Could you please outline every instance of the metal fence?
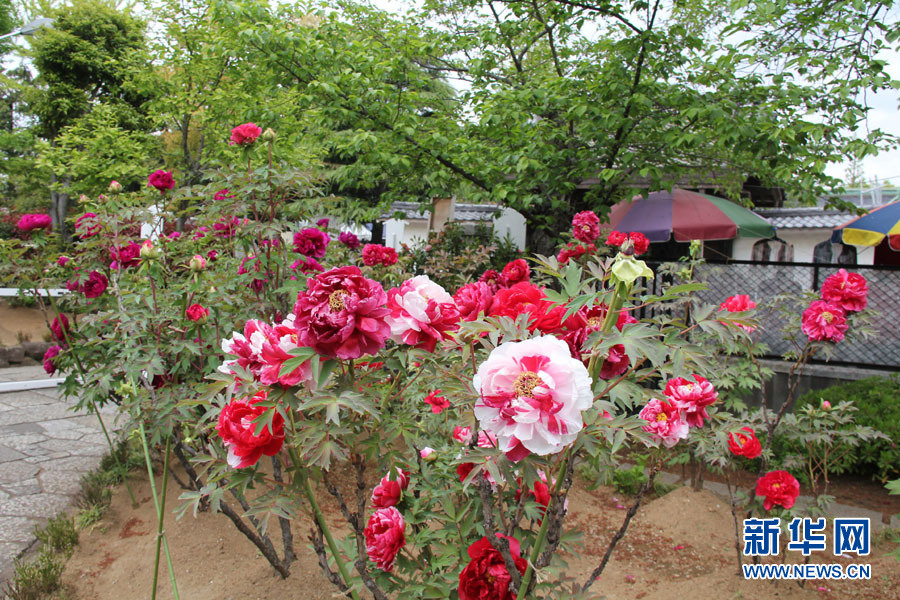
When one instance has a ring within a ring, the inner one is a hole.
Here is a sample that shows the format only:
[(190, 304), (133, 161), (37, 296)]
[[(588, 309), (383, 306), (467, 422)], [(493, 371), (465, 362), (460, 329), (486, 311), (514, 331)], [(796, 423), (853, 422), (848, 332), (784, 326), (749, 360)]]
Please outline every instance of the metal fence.
[[(747, 294), (758, 303), (779, 294), (818, 290), (827, 277), (840, 269), (843, 265), (799, 263), (780, 263), (745, 261), (730, 261), (726, 263), (706, 263), (695, 272), (696, 279), (706, 282), (709, 288), (696, 294), (705, 302), (718, 304), (733, 294)], [(868, 310), (872, 311), (875, 337), (867, 341), (843, 342), (838, 344), (830, 363), (870, 368), (900, 369), (900, 267), (852, 265), (843, 268), (863, 275), (868, 281)], [(769, 357), (780, 357), (791, 345), (781, 337), (785, 322), (776, 310), (768, 310), (758, 314), (761, 326), (757, 335), (769, 347)], [(664, 278), (657, 278), (651, 285), (655, 288), (665, 282)]]

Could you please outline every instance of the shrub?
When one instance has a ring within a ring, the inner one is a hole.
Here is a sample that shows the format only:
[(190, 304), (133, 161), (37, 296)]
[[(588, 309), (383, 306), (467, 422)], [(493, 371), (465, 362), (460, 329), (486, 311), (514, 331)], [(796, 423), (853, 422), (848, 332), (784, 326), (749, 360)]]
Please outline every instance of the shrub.
[(857, 425), (868, 426), (885, 434), (889, 439), (876, 439), (869, 443), (857, 447), (847, 467), (851, 472), (863, 475), (870, 475), (883, 482), (900, 474), (900, 401), (900, 376), (880, 377), (876, 376), (831, 387), (824, 390), (812, 391), (798, 398), (796, 411), (807, 405), (820, 406), (823, 401), (827, 401), (836, 406), (840, 401), (852, 401), (858, 410), (854, 420)]

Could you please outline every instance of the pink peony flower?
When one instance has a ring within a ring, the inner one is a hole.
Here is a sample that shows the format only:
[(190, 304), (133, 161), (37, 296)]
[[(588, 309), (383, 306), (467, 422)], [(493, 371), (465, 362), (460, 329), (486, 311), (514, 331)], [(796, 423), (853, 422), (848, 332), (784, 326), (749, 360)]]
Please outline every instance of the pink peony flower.
[(427, 462), (432, 462), (438, 459), (434, 449), (427, 446), (420, 450), (419, 454), (422, 459)]
[(229, 145), (249, 146), (255, 142), (257, 138), (261, 135), (262, 129), (253, 123), (245, 123), (232, 129), (230, 139)]
[(56, 340), (64, 344), (66, 343), (67, 336), (70, 331), (70, 326), (68, 320), (64, 313), (59, 313), (51, 323), (51, 333)]
[(390, 247), (376, 244), (367, 244), (363, 247), (362, 254), (364, 264), (368, 266), (374, 266), (379, 265), (390, 266), (394, 264), (398, 261), (398, 256), (396, 250)]
[(206, 321), (209, 316), (209, 309), (202, 306), (202, 305), (196, 303), (189, 306), (186, 310), (186, 317), (191, 321), (201, 323)]
[(233, 468), (243, 468), (255, 465), (263, 455), (273, 456), (279, 452), (284, 442), (283, 417), (275, 410), (271, 423), (262, 428), (258, 436), (254, 433), (257, 425), (254, 421), (269, 410), (258, 403), (267, 401), (267, 392), (263, 390), (250, 397), (234, 400), (225, 406), (220, 413), (216, 430), (227, 448), (227, 463)]
[(170, 233), (165, 237), (169, 240), (174, 241), (179, 240), (181, 236), (181, 232), (175, 231)]
[(383, 347), (392, 330), (386, 319), (391, 312), (386, 308), (387, 296), (380, 284), (363, 276), (359, 268), (354, 266), (345, 266), (328, 271), (308, 280), (307, 291), (299, 293), (294, 309), (295, 323), (301, 344), (315, 349), (320, 355), (345, 359), (355, 359), (367, 354), (375, 354)]
[(527, 263), (524, 259), (516, 259), (508, 263), (504, 267), (501, 274), (501, 280), (505, 286), (512, 286), (520, 282), (529, 281), (530, 277), (530, 269)]
[(345, 231), (340, 233), (338, 238), (339, 242), (343, 244), (348, 248), (352, 250), (356, 249), (360, 246), (360, 242), (357, 236), (353, 232)]
[(468, 445), (471, 441), (473, 437), (472, 429), (468, 426), (464, 427), (459, 426), (455, 426), (453, 433), (453, 439), (457, 442), (463, 445)]
[(369, 559), (375, 563), (377, 567), (387, 572), (392, 571), (397, 554), (405, 544), (405, 522), (400, 512), (392, 506), (378, 509), (370, 518), (364, 532), (366, 543), (366, 552)]
[(601, 232), (599, 217), (592, 211), (588, 210), (577, 213), (573, 218), (572, 225), (573, 229), (572, 232), (574, 237), (580, 241), (589, 244), (595, 242)]
[(329, 225), (330, 221), (330, 218), (322, 218), (318, 220), (317, 219), (316, 226), (323, 230), (327, 229)]
[(453, 298), (439, 285), (433, 282), (424, 274), (407, 280), (398, 288), (392, 288), (388, 293), (388, 307), (390, 311), (387, 322), (391, 329), (391, 337), (394, 341), (433, 352), (437, 343), (443, 339), (451, 339), (451, 333), (458, 329), (459, 313)]
[(235, 365), (247, 370), (257, 378), (265, 366), (265, 362), (262, 357), (262, 348), (267, 339), (266, 329), (268, 325), (257, 320), (252, 319), (245, 322), (243, 333), (233, 332), (232, 336), (222, 340), (221, 345), (223, 352), (227, 355), (231, 355), (238, 358), (227, 360), (219, 367), (219, 371), (228, 374), (235, 374), (231, 367)]
[(326, 232), (316, 228), (307, 228), (295, 233), (293, 238), (294, 252), (315, 258), (320, 258), (324, 256), (328, 245), (330, 241), (330, 237)]
[[(586, 308), (582, 308), (566, 322), (568, 331), (561, 337), (567, 343), (574, 358), (588, 360), (582, 355), (586, 351), (591, 351), (584, 346), (593, 332), (601, 331), (608, 309), (603, 303)], [(611, 379), (621, 375), (629, 368), (630, 360), (622, 344), (616, 344), (609, 349), (600, 370), (599, 377), (603, 379)], [(626, 324), (638, 322), (627, 311), (621, 310), (617, 318), (616, 327), (620, 332)]]
[(158, 190), (164, 194), (166, 190), (170, 190), (174, 188), (174, 179), (172, 173), (162, 170), (158, 170), (148, 175), (148, 187), (152, 187)]
[(31, 231), (37, 229), (49, 229), (52, 224), (52, 217), (48, 214), (24, 214), (18, 219), (16, 226), (21, 231)]
[(857, 273), (849, 273), (842, 267), (838, 272), (828, 277), (823, 284), (821, 290), (821, 298), (838, 306), (847, 312), (857, 312), (866, 309), (868, 289), (866, 278)]
[(50, 346), (45, 353), (42, 360), (44, 370), (50, 375), (54, 374), (57, 369), (56, 358), (61, 352), (63, 348), (58, 345)]
[(311, 257), (307, 257), (304, 259), (297, 259), (290, 265), (290, 269), (296, 271), (298, 270), (302, 273), (311, 273), (324, 272), (324, 267), (315, 259)]
[(459, 289), (453, 297), (453, 299), (458, 308), (461, 321), (475, 321), (481, 314), (488, 315), (493, 298), (493, 294), (488, 284), (481, 282), (473, 282), (465, 285)]
[(673, 447), (678, 441), (686, 438), (690, 427), (682, 418), (679, 409), (665, 400), (651, 399), (639, 413), (639, 417), (649, 423), (641, 428), (651, 434), (668, 448)]
[(205, 226), (198, 226), (193, 232), (191, 239), (194, 240), (203, 239), (209, 231), (209, 228)]
[(786, 471), (778, 470), (769, 472), (757, 481), (755, 492), (756, 496), (764, 496), (764, 509), (768, 511), (772, 509), (776, 504), (788, 509), (792, 508), (800, 491), (799, 481)]
[(102, 227), (95, 213), (88, 212), (77, 218), (75, 224), (75, 231), (80, 239), (86, 239), (96, 235), (101, 231)]
[(517, 342), (508, 342), (496, 347), (479, 367), (473, 382), (481, 397), (475, 404), (474, 413), (484, 431), (495, 434), (501, 450), (523, 456), (530, 452), (542, 455), (557, 453), (573, 442), (583, 427), (582, 412), (591, 407), (593, 400), (590, 377), (581, 361), (573, 359), (566, 344), (552, 335)]
[(441, 389), (435, 389), (428, 394), (424, 399), (424, 403), (430, 405), (431, 409), (434, 414), (440, 414), (442, 411), (450, 406), (449, 401), (441, 395)]
[(682, 411), (683, 419), (690, 427), (702, 427), (705, 419), (710, 419), (705, 408), (717, 401), (718, 395), (712, 384), (701, 376), (694, 374), (694, 382), (681, 377), (674, 378), (668, 381), (665, 388), (666, 399)]
[(105, 275), (95, 270), (89, 274), (88, 280), (81, 284), (79, 288), (86, 298), (96, 298), (102, 295), (108, 287), (108, 281)]
[(836, 343), (842, 341), (848, 328), (844, 310), (836, 304), (822, 300), (812, 302), (808, 308), (802, 313), (801, 330), (813, 341), (827, 341)]
[(271, 385), (280, 384), (284, 386), (294, 386), (305, 381), (309, 387), (314, 387), (313, 376), (310, 361), (306, 361), (292, 371), (282, 374), (282, 368), (285, 362), (294, 358), (289, 352), (299, 347), (299, 333), (294, 325), (295, 319), (294, 315), (290, 315), (281, 323), (274, 326), (266, 326), (261, 328), (264, 337), (260, 349), (260, 355), (263, 364), (258, 373), (259, 381), (265, 385)]

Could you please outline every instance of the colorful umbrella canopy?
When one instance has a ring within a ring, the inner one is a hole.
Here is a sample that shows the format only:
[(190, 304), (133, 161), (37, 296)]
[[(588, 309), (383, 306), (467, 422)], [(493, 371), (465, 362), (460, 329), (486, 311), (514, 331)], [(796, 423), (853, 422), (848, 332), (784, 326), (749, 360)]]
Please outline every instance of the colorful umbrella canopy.
[(636, 196), (631, 202), (623, 201), (613, 207), (608, 221), (615, 230), (626, 232), (634, 231), (643, 233), (651, 242), (665, 242), (673, 235), (676, 241), (731, 239), (737, 237), (770, 238), (775, 236), (775, 228), (765, 219), (738, 204), (713, 196), (675, 188), (672, 192), (665, 191), (653, 192), (646, 197)]
[(900, 251), (900, 200), (874, 209), (867, 214), (852, 220), (834, 229), (832, 236), (832, 243), (843, 243), (852, 245), (873, 246), (879, 245), (887, 235), (889, 239), (888, 245), (894, 250)]

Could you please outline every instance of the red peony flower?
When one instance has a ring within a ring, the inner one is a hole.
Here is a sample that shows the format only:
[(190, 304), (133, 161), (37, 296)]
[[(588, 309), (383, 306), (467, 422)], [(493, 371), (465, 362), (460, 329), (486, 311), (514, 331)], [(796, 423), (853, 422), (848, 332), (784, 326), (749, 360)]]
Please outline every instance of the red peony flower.
[(460, 483), (464, 482), (471, 472), (475, 467), (474, 463), (467, 462), (457, 465), (456, 470)]
[(527, 263), (524, 259), (517, 259), (508, 263), (504, 267), (501, 274), (501, 280), (505, 286), (512, 286), (516, 284), (530, 279), (530, 269)]
[(216, 429), (219, 435), (223, 440), (228, 452), (227, 461), (232, 468), (243, 468), (255, 465), (263, 455), (273, 456), (279, 452), (284, 442), (283, 417), (276, 411), (273, 415), (271, 423), (263, 428), (257, 436), (255, 432), (257, 425), (254, 421), (269, 409), (258, 404), (267, 400), (267, 392), (263, 390), (250, 397), (233, 400), (222, 409)]
[(438, 341), (452, 338), (450, 334), (459, 328), (459, 312), (451, 296), (439, 285), (433, 282), (424, 274), (407, 280), (398, 288), (392, 288), (388, 293), (388, 306), (390, 313), (386, 320), (391, 330), (391, 338), (396, 342), (424, 349), (429, 352), (433, 352)]
[(45, 353), (42, 360), (44, 370), (50, 375), (54, 374), (58, 368), (55, 360), (62, 350), (62, 348), (58, 345), (54, 345), (49, 347)]
[(821, 290), (821, 296), (823, 300), (831, 302), (848, 312), (858, 312), (866, 308), (868, 288), (866, 279), (858, 273), (849, 273), (843, 268), (836, 273), (828, 277), (823, 284)]
[(397, 251), (393, 248), (377, 244), (367, 244), (363, 247), (362, 254), (364, 264), (368, 266), (374, 266), (379, 265), (390, 266), (394, 264), (398, 261)]
[[(599, 304), (586, 309), (582, 308), (565, 323), (568, 330), (561, 338), (568, 344), (573, 357), (582, 361), (585, 344), (590, 335), (595, 332), (601, 330), (608, 308), (605, 304)], [(600, 371), (599, 376), (604, 379), (611, 379), (621, 375), (629, 368), (630, 360), (622, 344), (616, 344), (609, 349)], [(618, 314), (616, 326), (620, 332), (627, 323), (636, 323), (637, 319), (633, 318), (628, 311), (623, 310)]]
[(801, 329), (812, 341), (822, 341), (839, 342), (843, 340), (848, 327), (845, 315), (845, 311), (836, 304), (822, 300), (812, 302), (802, 315)]
[(24, 214), (18, 219), (16, 226), (21, 231), (31, 231), (37, 229), (49, 229), (52, 224), (52, 217), (48, 214)]
[(186, 317), (193, 322), (205, 322), (209, 315), (209, 309), (206, 308), (199, 304), (195, 303), (190, 306), (186, 309)]
[[(756, 308), (756, 303), (750, 299), (748, 295), (742, 295), (734, 295), (729, 297), (722, 303), (721, 303), (719, 311), (724, 310), (730, 312), (744, 312)], [(755, 329), (754, 327), (742, 324), (738, 324), (739, 327), (748, 333), (752, 333)]]
[(339, 234), (338, 238), (339, 242), (343, 244), (348, 248), (352, 250), (356, 249), (360, 246), (360, 242), (356, 234), (348, 231), (344, 231)]
[(606, 241), (606, 245), (616, 246), (623, 250), (631, 247), (636, 255), (644, 254), (649, 248), (649, 240), (641, 232), (630, 232), (627, 234), (617, 231), (612, 231), (609, 235)]
[(754, 459), (761, 455), (762, 451), (762, 447), (760, 442), (757, 438), (753, 429), (747, 426), (741, 427), (741, 432), (733, 432), (729, 434), (728, 445), (731, 452), (737, 456), (742, 456), (749, 459)]
[(566, 247), (560, 250), (557, 257), (558, 262), (563, 266), (573, 259), (577, 259), (586, 254), (596, 252), (596, 246), (592, 243), (585, 246), (569, 242)]
[(424, 402), (425, 403), (431, 406), (431, 409), (434, 414), (440, 414), (445, 409), (449, 407), (450, 405), (449, 401), (444, 397), (440, 395), (442, 393), (440, 389), (436, 389), (432, 391), (425, 397)]
[(312, 347), (321, 355), (346, 359), (355, 359), (367, 354), (374, 354), (384, 346), (392, 330), (385, 319), (391, 312), (386, 308), (387, 296), (380, 284), (363, 276), (359, 268), (354, 266), (346, 266), (328, 271), (308, 280), (307, 291), (299, 293), (294, 309), (295, 325), (302, 345)]
[(374, 487), (371, 498), (372, 504), (378, 508), (386, 508), (394, 506), (398, 504), (402, 494), (402, 489), (399, 481), (391, 481), (388, 477), (384, 477), (379, 484)]
[(154, 187), (162, 193), (166, 190), (170, 190), (174, 188), (174, 179), (172, 173), (162, 170), (158, 170), (148, 175), (148, 187)]
[(599, 217), (592, 211), (588, 210), (577, 213), (573, 218), (572, 224), (573, 230), (573, 236), (578, 240), (589, 244), (595, 242), (601, 232)]
[(710, 418), (705, 408), (717, 401), (718, 394), (712, 384), (701, 376), (695, 374), (693, 382), (687, 379), (680, 377), (675, 378), (668, 381), (665, 388), (666, 398), (682, 411), (684, 420), (692, 427), (702, 427), (705, 419)]
[(367, 527), (363, 530), (366, 542), (366, 551), (368, 558), (374, 562), (377, 567), (387, 572), (392, 571), (397, 554), (405, 544), (405, 522), (400, 512), (392, 506), (378, 510), (370, 517)]
[(488, 284), (481, 281), (467, 284), (460, 288), (453, 297), (453, 299), (458, 308), (461, 321), (473, 321), (477, 319), (481, 313), (488, 314), (493, 298), (493, 294)]
[[(511, 577), (502, 555), (491, 543), (487, 537), (483, 537), (468, 548), (468, 554), (471, 560), (459, 575), (459, 600), (513, 600), (517, 594), (510, 590)], [(521, 557), (520, 545), (517, 539), (497, 533), (497, 537), (506, 539), (515, 565), (520, 574), (524, 574), (527, 567), (527, 561)]]
[(566, 307), (562, 305), (555, 306), (546, 296), (543, 290), (530, 282), (521, 282), (511, 287), (500, 289), (494, 296), (490, 310), (490, 316), (505, 316), (515, 319), (521, 314), (526, 313), (530, 314), (529, 325), (529, 331), (539, 330), (545, 333), (553, 333), (559, 330), (562, 324), (562, 318), (566, 311)]
[(326, 232), (316, 228), (307, 228), (295, 233), (293, 238), (294, 252), (307, 256), (316, 258), (320, 258), (324, 256), (328, 245), (330, 241), (330, 237)]
[(757, 482), (755, 492), (757, 496), (762, 496), (765, 498), (764, 503), (764, 508), (768, 511), (775, 505), (779, 505), (787, 509), (792, 508), (800, 492), (799, 481), (785, 470), (776, 470), (768, 473), (762, 477)]
[(457, 442), (463, 445), (468, 445), (471, 441), (473, 437), (472, 430), (470, 426), (463, 427), (459, 426), (455, 426), (453, 433), (453, 439)]
[(606, 245), (614, 246), (619, 247), (628, 240), (628, 235), (622, 232), (614, 230), (609, 233), (606, 241)]
[(79, 288), (86, 298), (96, 298), (102, 295), (108, 287), (108, 281), (105, 275), (95, 270), (89, 274), (88, 280), (81, 284)]
[[(537, 470), (540, 480), (536, 480), (532, 489), (527, 490), (527, 496), (532, 496), (535, 501), (543, 507), (540, 512), (542, 517), (538, 519), (538, 523), (542, 523), (542, 518), (545, 514), (551, 500), (550, 492), (546, 476), (542, 470)], [(516, 492), (515, 499), (517, 503), (520, 501), (523, 490), (519, 487)], [(522, 478), (518, 478), (518, 485), (521, 486), (522, 482)]]
[(262, 131), (260, 127), (253, 123), (245, 123), (232, 129), (230, 139), (229, 145), (249, 146), (255, 142), (257, 138), (261, 135)]
[(51, 331), (54, 338), (55, 339), (60, 342), (65, 343), (68, 332), (70, 332), (70, 326), (68, 320), (64, 313), (59, 313), (57, 317), (55, 317), (51, 324)]

